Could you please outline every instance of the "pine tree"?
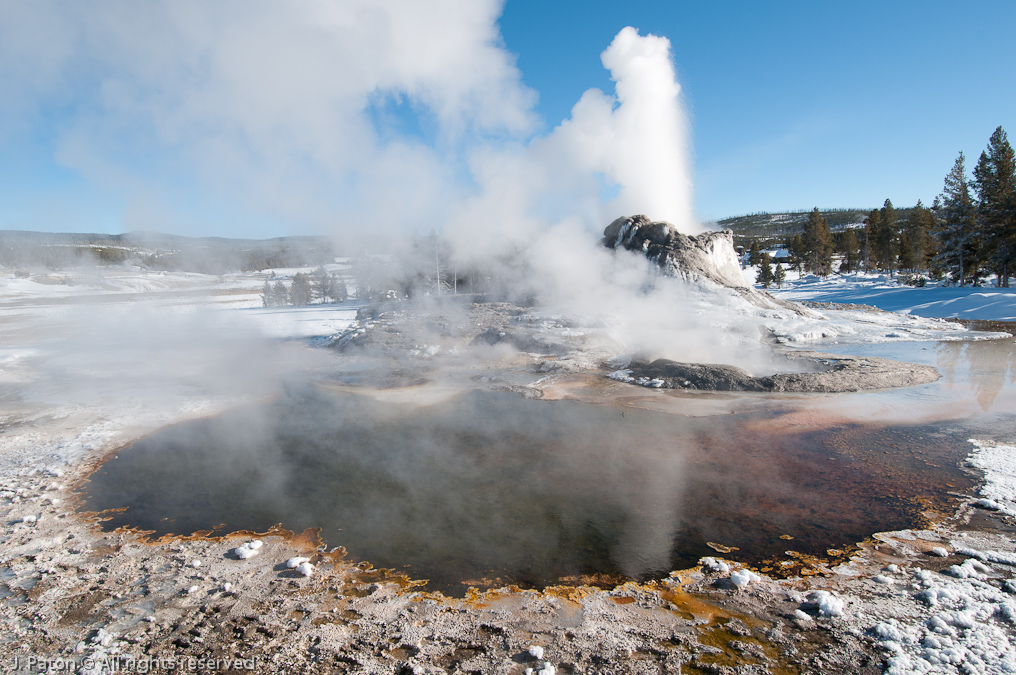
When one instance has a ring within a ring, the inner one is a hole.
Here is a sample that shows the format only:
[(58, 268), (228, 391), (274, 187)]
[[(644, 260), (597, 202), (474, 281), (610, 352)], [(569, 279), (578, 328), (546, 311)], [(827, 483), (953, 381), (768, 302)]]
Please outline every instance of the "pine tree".
[(790, 256), (790, 264), (795, 266), (799, 275), (803, 275), (803, 267), (807, 253), (805, 247), (802, 235), (795, 235), (789, 243), (788, 248)]
[(816, 206), (804, 227), (804, 232), (802, 236), (803, 244), (806, 254), (806, 267), (809, 272), (824, 276), (830, 274), (833, 248), (833, 241), (828, 223)]
[(304, 306), (309, 304), (311, 300), (312, 290), (309, 276), (302, 273), (296, 273), (293, 278), (289, 293), (290, 301), (293, 305), (300, 306)]
[(338, 274), (332, 273), (329, 278), (329, 294), (333, 301), (338, 303), (345, 302), (348, 298), (348, 290), (345, 283)]
[(326, 302), (330, 295), (329, 278), (328, 274), (323, 266), (319, 266), (311, 275), (312, 299), (316, 299), (323, 303)]
[(279, 280), (274, 283), (272, 290), (273, 300), (273, 306), (284, 306), (288, 304), (289, 300), (289, 294), (282, 280)]
[(761, 253), (758, 240), (753, 240), (750, 246), (749, 251), (748, 262), (749, 266), (754, 266), (759, 264), (761, 259)]
[(851, 272), (856, 270), (859, 264), (860, 244), (853, 228), (849, 228), (843, 233), (841, 239), (841, 251), (843, 255), (843, 259), (838, 270), (841, 273)]
[(1016, 264), (1016, 158), (1004, 130), (999, 126), (989, 140), (987, 151), (983, 151), (974, 170), (973, 186), (978, 196), (978, 212), (982, 223), (985, 240), (985, 252), (993, 264), (1001, 286), (1009, 287), (1008, 277)]
[(972, 277), (976, 286), (977, 280), (977, 254), (976, 210), (972, 200), (965, 170), (965, 157), (961, 151), (944, 182), (944, 189), (940, 199), (940, 225), (937, 231), (940, 247), (936, 261), (958, 281), (960, 286), (965, 285), (967, 278)]
[(274, 295), (270, 283), (266, 280), (262, 290), (262, 301), (264, 307), (269, 307), (274, 306)]
[(896, 267), (896, 262), (898, 247), (897, 219), (895, 210), (890, 200), (886, 198), (883, 208), (879, 212), (880, 216), (874, 234), (874, 251), (877, 265), (880, 270), (888, 272), (891, 278)]
[(777, 262), (773, 275), (772, 281), (776, 284), (778, 288), (782, 288), (782, 284), (786, 277), (785, 271), (780, 262)]
[(761, 257), (760, 264), (756, 279), (756, 282), (762, 284), (763, 288), (769, 288), (774, 279), (773, 275), (773, 271), (771, 267), (771, 259), (768, 252), (762, 252)]
[(868, 272), (873, 267), (872, 260), (874, 253), (874, 243), (876, 240), (878, 231), (881, 226), (881, 212), (877, 209), (873, 209), (869, 213), (864, 222), (864, 238), (862, 254), (863, 262), (865, 271)]
[(899, 263), (901, 268), (916, 273), (927, 268), (931, 258), (935, 252), (935, 242), (931, 234), (937, 224), (934, 214), (922, 205), (920, 199), (904, 224), (900, 236), (900, 252)]

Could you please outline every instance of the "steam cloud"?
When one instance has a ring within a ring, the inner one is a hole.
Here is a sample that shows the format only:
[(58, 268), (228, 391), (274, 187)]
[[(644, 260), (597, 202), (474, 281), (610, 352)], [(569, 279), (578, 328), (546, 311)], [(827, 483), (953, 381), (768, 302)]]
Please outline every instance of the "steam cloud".
[[(557, 128), (536, 136), (535, 93), (526, 87), (498, 32), (498, 0), (445, 0), (425, 6), (406, 0), (311, 0), (287, 6), (265, 1), (63, 3), (43, 1), (0, 4), (0, 144), (25, 131), (48, 139), (60, 163), (125, 199), (124, 229), (203, 229), (236, 209), (289, 223), (296, 230), (332, 232), (344, 250), (392, 251), (407, 232), (441, 230), (458, 265), (488, 268), (509, 253), (524, 264), (504, 275), (524, 291), (610, 326), (610, 335), (632, 351), (749, 366), (758, 359), (744, 347), (758, 343), (758, 330), (751, 319), (702, 309), (723, 302), (690, 298), (686, 289), (654, 283), (651, 265), (633, 255), (608, 253), (598, 246), (599, 231), (616, 216), (644, 213), (695, 234), (687, 125), (667, 39), (624, 27), (600, 56), (615, 82), (615, 94), (588, 89)], [(727, 344), (716, 346), (719, 327)]]
[(526, 87), (499, 35), (499, 0), (448, 0), (424, 4), (403, 0), (319, 0), (283, 5), (265, 1), (64, 3), (42, 0), (0, 4), (0, 144), (27, 133), (55, 149), (56, 161), (124, 200), (123, 228), (204, 231), (230, 214), (234, 219), (262, 214), (297, 231), (332, 232), (340, 236), (441, 229), (469, 231), (485, 251), (573, 217), (595, 231), (619, 215), (641, 212), (694, 232), (685, 122), (666, 39), (623, 28), (601, 57), (616, 83), (616, 96), (587, 90), (568, 118), (548, 135), (534, 137), (536, 93)]
[[(547, 304), (590, 320), (626, 350), (697, 361), (762, 362), (755, 318), (728, 297), (660, 278), (646, 258), (600, 247), (598, 234), (615, 217), (640, 213), (671, 222), (690, 235), (700, 229), (693, 216), (686, 122), (667, 39), (624, 27), (600, 56), (615, 82), (614, 95), (590, 88), (552, 132), (536, 136), (535, 99), (499, 36), (499, 0), (305, 0), (294, 4), (260, 0), (176, 0), (81, 2), (0, 3), (0, 145), (27, 136), (54, 150), (58, 163), (124, 200), (123, 229), (185, 230), (203, 234), (221, 219), (259, 215), (303, 233), (317, 230), (388, 253), (405, 233), (440, 230), (457, 263), (488, 268), (512, 253), (516, 267), (505, 271), (518, 292), (536, 291)], [(28, 397), (58, 406), (88, 400), (113, 407), (179, 404), (207, 390), (230, 396), (267, 396), (294, 371), (319, 371), (335, 366), (322, 355), (265, 343), (240, 319), (152, 310), (99, 312), (73, 307), (56, 337), (21, 359), (35, 380)], [(647, 529), (620, 537), (617, 563), (630, 573), (666, 566), (682, 466), (660, 441), (638, 451), (649, 460), (626, 483), (636, 488), (610, 502), (648, 522)], [(611, 487), (633, 460), (625, 438), (603, 451), (618, 465), (578, 458), (574, 466), (612, 466), (612, 480), (588, 479)]]

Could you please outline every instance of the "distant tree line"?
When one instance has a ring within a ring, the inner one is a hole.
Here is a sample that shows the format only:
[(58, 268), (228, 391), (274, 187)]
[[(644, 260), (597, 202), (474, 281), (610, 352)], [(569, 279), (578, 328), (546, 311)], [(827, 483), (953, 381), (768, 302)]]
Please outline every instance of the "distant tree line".
[[(904, 275), (907, 283), (923, 285), (927, 276), (936, 279), (947, 277), (959, 285), (980, 285), (987, 276), (994, 274), (1000, 286), (1009, 287), (1009, 277), (1016, 272), (1016, 163), (1013, 150), (1002, 127), (997, 127), (971, 174), (967, 175), (962, 151), (944, 180), (944, 190), (928, 209), (920, 201), (912, 208), (898, 211), (888, 198), (880, 209), (869, 211), (861, 227), (852, 227), (833, 234), (823, 213), (816, 207), (809, 215), (801, 232), (788, 239), (789, 264), (801, 271), (826, 276), (833, 271), (834, 255), (840, 259), (838, 271), (842, 273), (861, 270)], [(760, 268), (758, 281), (767, 287), (774, 282), (775, 271)], [(750, 264), (761, 264), (756, 241), (748, 255)]]
[(334, 273), (329, 274), (322, 266), (310, 274), (295, 273), (289, 287), (281, 280), (277, 280), (273, 283), (266, 279), (262, 292), (263, 307), (271, 307), (291, 305), (304, 306), (314, 302), (327, 303), (344, 302), (348, 297), (348, 291), (345, 283), (339, 275)]

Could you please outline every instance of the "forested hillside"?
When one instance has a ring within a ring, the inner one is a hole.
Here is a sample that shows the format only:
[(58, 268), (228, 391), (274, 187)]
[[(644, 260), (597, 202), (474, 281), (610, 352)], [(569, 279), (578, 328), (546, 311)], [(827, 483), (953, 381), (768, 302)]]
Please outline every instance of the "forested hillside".
[[(731, 229), (735, 235), (735, 245), (750, 245), (751, 241), (757, 240), (766, 245), (782, 244), (794, 236), (802, 233), (812, 211), (803, 210), (777, 213), (760, 212), (723, 219), (716, 223), (717, 229)], [(847, 228), (863, 226), (870, 209), (851, 208), (820, 210), (819, 213), (825, 218), (833, 232), (841, 231)]]
[[(906, 282), (922, 285), (930, 279), (946, 280), (959, 285), (980, 285), (992, 277), (999, 286), (1008, 287), (1016, 268), (1016, 167), (1013, 150), (1002, 127), (997, 127), (970, 174), (967, 170), (965, 157), (961, 151), (930, 208), (919, 202), (910, 208), (898, 208), (887, 198), (880, 209), (839, 209), (776, 213), (759, 213), (719, 220), (716, 227), (734, 230), (736, 244), (751, 252), (751, 264), (762, 264), (764, 249), (788, 248), (791, 264), (801, 271), (822, 275), (860, 270), (904, 275)], [(767, 284), (782, 271), (778, 269), (771, 274), (760, 273), (760, 281)]]

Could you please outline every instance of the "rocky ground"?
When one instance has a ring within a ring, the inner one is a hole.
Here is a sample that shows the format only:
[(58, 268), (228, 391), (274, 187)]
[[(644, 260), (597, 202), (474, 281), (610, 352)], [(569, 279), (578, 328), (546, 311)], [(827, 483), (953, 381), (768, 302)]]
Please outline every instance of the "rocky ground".
[[(954, 555), (954, 539), (985, 549), (1013, 548), (996, 517), (970, 507), (935, 531), (882, 534), (848, 564), (835, 569), (815, 568), (808, 576), (778, 580), (744, 574), (738, 565), (715, 559), (659, 582), (625, 584), (612, 590), (560, 587), (538, 592), (507, 588), (455, 600), (418, 591), (407, 580), (316, 550), (313, 540), (279, 532), (145, 542), (135, 533), (104, 533), (90, 520), (73, 512), (72, 478), (37, 472), (4, 479), (2, 576), (5, 588), (0, 613), (4, 636), (0, 652), (6, 670), (42, 673), (42, 658), (69, 663), (83, 673), (125, 670), (146, 659), (182, 664), (214, 661), (215, 667), (200, 670), (279, 672), (523, 673), (528, 670), (569, 673), (852, 673), (879, 672), (886, 662), (877, 627), (933, 614), (925, 594), (937, 579), (951, 582), (950, 565), (971, 557)], [(1009, 591), (1009, 567), (988, 563), (981, 583)], [(314, 566), (309, 577), (287, 567), (286, 560), (302, 555)], [(264, 542), (254, 557), (239, 559), (235, 548), (255, 539)]]
[(720, 364), (679, 363), (668, 359), (659, 359), (649, 362), (632, 360), (627, 368), (612, 372), (609, 376), (620, 381), (658, 388), (709, 391), (793, 392), (834, 393), (912, 386), (935, 381), (940, 376), (933, 367), (917, 364), (911, 364), (874, 357), (864, 358), (838, 356), (808, 350), (786, 353), (787, 365), (796, 368), (809, 368), (807, 372), (780, 372), (770, 375), (754, 375), (744, 369)]

